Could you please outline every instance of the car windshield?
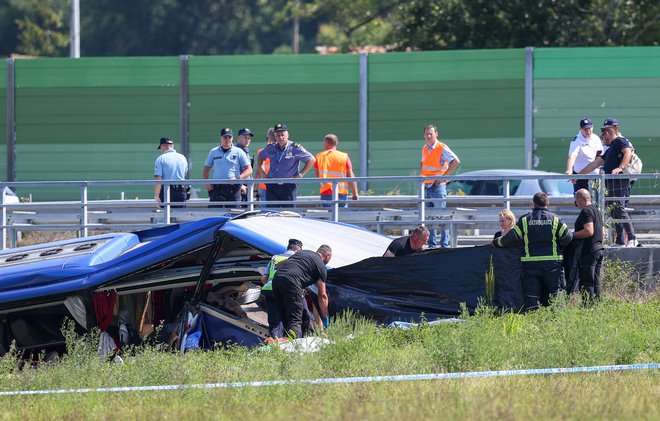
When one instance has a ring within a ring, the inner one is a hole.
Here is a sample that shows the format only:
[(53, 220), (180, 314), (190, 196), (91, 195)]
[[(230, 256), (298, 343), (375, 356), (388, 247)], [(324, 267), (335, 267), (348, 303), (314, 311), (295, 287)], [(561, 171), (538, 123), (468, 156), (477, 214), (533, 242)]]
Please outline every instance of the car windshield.
[(573, 196), (573, 184), (569, 180), (559, 179), (551, 179), (549, 180), (540, 180), (541, 187), (544, 192), (551, 196)]

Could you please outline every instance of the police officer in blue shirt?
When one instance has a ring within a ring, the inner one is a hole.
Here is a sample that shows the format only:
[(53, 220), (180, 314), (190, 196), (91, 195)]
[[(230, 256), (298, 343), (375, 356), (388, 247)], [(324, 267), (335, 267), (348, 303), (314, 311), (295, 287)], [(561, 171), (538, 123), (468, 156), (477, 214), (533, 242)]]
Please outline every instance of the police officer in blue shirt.
[[(253, 134), (249, 128), (242, 128), (238, 130), (237, 142), (235, 146), (243, 150), (248, 157), (250, 161), (250, 165), (254, 168), (254, 157), (250, 155), (249, 147), (252, 139), (253, 138)], [(241, 185), (241, 200), (246, 203), (248, 196), (247, 185)]]
[[(213, 168), (213, 179), (244, 179), (248, 177), (252, 174), (252, 168), (248, 157), (241, 149), (233, 145), (233, 132), (231, 128), (223, 128), (220, 133), (221, 145), (212, 149), (209, 153), (203, 169), (203, 179), (208, 179), (210, 171)], [(241, 184), (207, 184), (206, 187), (211, 202), (220, 202), (224, 201), (237, 202), (241, 202)]]
[[(259, 153), (258, 158), (257, 170), (261, 178), (277, 179), (278, 178), (303, 178), (308, 171), (312, 168), (316, 160), (314, 156), (298, 143), (295, 143), (289, 140), (289, 134), (286, 125), (282, 123), (278, 123), (273, 127), (276, 143), (268, 145)], [(297, 184), (293, 183), (270, 183), (267, 185), (266, 198), (267, 201), (295, 201), (297, 197)], [(270, 160), (270, 169), (267, 175), (261, 169), (263, 163), (268, 157)], [(284, 205), (268, 205), (272, 207), (284, 207)], [(301, 163), (305, 164), (301, 170), (300, 167)]]
[[(170, 190), (169, 202), (184, 202), (188, 199), (187, 190), (188, 186), (183, 183), (188, 175), (188, 163), (186, 157), (175, 150), (173, 140), (169, 137), (162, 137), (158, 148), (162, 154), (156, 159), (154, 176), (155, 180), (179, 180), (180, 184), (170, 184)], [(159, 206), (164, 202), (164, 190), (162, 184), (155, 184), (154, 189), (154, 197)]]

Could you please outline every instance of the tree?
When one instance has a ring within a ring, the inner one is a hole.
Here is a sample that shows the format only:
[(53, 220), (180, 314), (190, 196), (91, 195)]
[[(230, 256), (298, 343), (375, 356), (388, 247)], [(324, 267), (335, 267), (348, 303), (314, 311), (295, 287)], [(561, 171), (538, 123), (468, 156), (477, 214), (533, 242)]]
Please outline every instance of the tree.
[(548, 0), (532, 3), (522, 0), (418, 0), (404, 3), (397, 11), (392, 38), (396, 49), (411, 49), (428, 50), (443, 49), (520, 48), (528, 46), (596, 46), (619, 45), (658, 45), (660, 6), (656, 3), (639, 0)]
[(18, 33), (18, 44), (16, 48), (19, 53), (36, 56), (64, 56), (68, 54), (66, 48), (69, 44), (69, 35), (64, 24), (65, 13), (62, 6), (65, 1), (55, 0), (14, 0), (10, 3), (23, 15), (15, 19)]
[(165, 0), (98, 0), (82, 11), (82, 54), (95, 56), (138, 55), (221, 54), (250, 54), (271, 53), (276, 47), (289, 42), (289, 30), (277, 26), (274, 15), (284, 4), (285, 0), (203, 0), (187, 1)]
[[(301, 3), (299, 12), (301, 19), (309, 21), (317, 21), (319, 25), (316, 37), (316, 43), (320, 45), (330, 45), (339, 47), (341, 51), (346, 52), (365, 45), (384, 45), (391, 34), (392, 26), (389, 19), (393, 10), (405, 2), (401, 0), (315, 0)], [(288, 0), (288, 10), (292, 9), (297, 0)]]

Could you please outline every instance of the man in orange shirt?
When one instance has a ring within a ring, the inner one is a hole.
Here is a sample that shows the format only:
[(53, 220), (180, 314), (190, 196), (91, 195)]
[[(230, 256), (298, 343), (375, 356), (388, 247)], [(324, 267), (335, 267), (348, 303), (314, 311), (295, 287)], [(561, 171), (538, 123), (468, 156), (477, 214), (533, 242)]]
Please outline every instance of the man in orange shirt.
[[(343, 152), (337, 150), (338, 138), (335, 134), (327, 134), (324, 140), (324, 151), (316, 155), (316, 161), (314, 165), (317, 178), (338, 178), (355, 177), (352, 167), (351, 161), (347, 153)], [(350, 185), (353, 200), (358, 200), (358, 191), (356, 182), (337, 182), (338, 194), (338, 198), (341, 206), (347, 207), (348, 190), (347, 185)], [(332, 201), (332, 183), (323, 183), (320, 189), (320, 195), (322, 200)]]
[[(438, 140), (438, 131), (436, 126), (429, 124), (424, 129), (424, 136), (426, 143), (422, 149), (420, 169), (420, 175), (425, 176), (434, 176), (449, 175), (457, 168), (460, 163), (459, 159), (448, 146)], [(434, 200), (425, 203), (427, 207), (433, 207), (442, 208), (446, 207), (446, 203), (445, 199), (447, 195), (446, 184), (445, 180), (440, 179), (424, 180), (425, 194), (425, 198)], [(450, 243), (449, 233), (449, 229), (442, 229), (439, 244), (436, 240), (436, 229), (431, 229), (428, 241), (428, 247), (434, 247), (439, 246), (445, 248), (449, 247)]]

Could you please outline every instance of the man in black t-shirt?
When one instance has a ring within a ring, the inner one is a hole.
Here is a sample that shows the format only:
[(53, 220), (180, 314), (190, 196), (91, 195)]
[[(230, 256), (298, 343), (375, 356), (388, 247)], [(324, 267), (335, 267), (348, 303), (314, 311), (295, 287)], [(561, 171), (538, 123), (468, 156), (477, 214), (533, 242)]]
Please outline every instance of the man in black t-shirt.
[(575, 226), (574, 239), (582, 240), (582, 250), (579, 260), (579, 268), (580, 290), (586, 303), (590, 303), (601, 298), (601, 293), (600, 276), (603, 257), (603, 219), (600, 211), (591, 201), (591, 197), (589, 191), (585, 189), (580, 189), (575, 194), (575, 199), (577, 204), (581, 211), (575, 222)]
[(327, 269), (325, 265), (329, 262), (332, 256), (332, 251), (329, 245), (322, 245), (316, 252), (301, 250), (287, 259), (277, 271), (272, 281), (273, 293), (278, 311), (283, 324), (285, 333), (295, 339), (303, 337), (303, 314), (305, 310), (303, 302), (304, 298), (304, 289), (313, 284), (317, 283), (318, 293), (319, 310), (325, 328), (329, 324), (328, 301), (326, 290)]
[(426, 227), (420, 225), (415, 229), (411, 235), (398, 238), (391, 242), (383, 256), (384, 257), (396, 257), (409, 255), (421, 250), (423, 246), (428, 240), (430, 233)]
[[(632, 149), (629, 141), (624, 137), (618, 135), (618, 129), (614, 126), (604, 126), (601, 130), (601, 136), (608, 148), (606, 152), (601, 157), (597, 157), (592, 163), (578, 173), (585, 174), (602, 165), (605, 174), (621, 174), (632, 158)], [(623, 198), (613, 201), (608, 201), (611, 205), (611, 216), (615, 219), (631, 221), (631, 219), (625, 208), (628, 204), (627, 198), (630, 196), (630, 179), (606, 179), (607, 197), (619, 197)], [(615, 243), (609, 246), (622, 247), (635, 247), (639, 245), (631, 222), (623, 222), (621, 223), (615, 223), (615, 228), (617, 237)], [(623, 231), (625, 230), (627, 237), (627, 244), (624, 240)]]

